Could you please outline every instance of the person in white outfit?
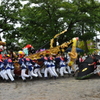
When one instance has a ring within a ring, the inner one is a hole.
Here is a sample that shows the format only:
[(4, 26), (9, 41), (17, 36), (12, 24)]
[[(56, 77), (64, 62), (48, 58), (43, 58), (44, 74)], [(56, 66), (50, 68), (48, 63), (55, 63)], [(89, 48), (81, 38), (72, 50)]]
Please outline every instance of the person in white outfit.
[(56, 77), (53, 71), (52, 70), (49, 58), (49, 54), (47, 54), (44, 58), (44, 66), (45, 64), (44, 76), (47, 80), (48, 76), (48, 72), (50, 76), (51, 77)]
[(28, 69), (28, 73), (30, 76), (31, 77), (37, 77), (38, 75), (37, 74), (33, 72), (33, 63), (31, 59), (29, 58), (25, 58), (25, 63)]
[(66, 65), (64, 60), (64, 56), (63, 54), (60, 58), (60, 64), (59, 62), (60, 66), (60, 76), (62, 76), (63, 78), (64, 74), (68, 74), (68, 73), (66, 69)]
[(35, 63), (34, 66), (34, 73), (38, 75), (38, 77), (42, 77), (41, 70), (41, 66), (35, 62), (33, 63)]
[(27, 74), (26, 75), (27, 67), (25, 64), (24, 52), (22, 51), (20, 51), (18, 52), (19, 56), (18, 61), (20, 65), (21, 69), (21, 77), (23, 81), (26, 81), (26, 78), (29, 78), (31, 76)]
[(58, 75), (56, 71), (55, 66), (54, 57), (51, 55), (49, 58), (49, 63), (50, 61), (51, 68), (56, 77), (58, 77)]
[(70, 60), (69, 56), (65, 56), (67, 57), (64, 57), (64, 61), (66, 65), (66, 67), (65, 67), (68, 72), (69, 75), (71, 75), (71, 68), (72, 67), (68, 66), (68, 64)]
[(3, 59), (0, 59), (0, 75), (4, 81), (5, 80), (8, 81), (9, 79), (6, 73), (5, 67), (4, 64)]
[(12, 82), (15, 80), (14, 77), (14, 68), (12, 59), (11, 59), (9, 54), (7, 54), (7, 59), (4, 60), (4, 64), (6, 68), (5, 67), (6, 73), (7, 75)]

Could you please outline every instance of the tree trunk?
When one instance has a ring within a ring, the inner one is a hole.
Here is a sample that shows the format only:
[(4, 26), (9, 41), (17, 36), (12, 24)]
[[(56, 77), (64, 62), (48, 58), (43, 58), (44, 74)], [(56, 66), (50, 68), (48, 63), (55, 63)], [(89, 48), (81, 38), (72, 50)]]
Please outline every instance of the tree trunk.
[(0, 41), (2, 41), (1, 36), (0, 34)]
[(89, 49), (88, 51), (87, 41), (84, 40), (85, 52), (88, 53)]

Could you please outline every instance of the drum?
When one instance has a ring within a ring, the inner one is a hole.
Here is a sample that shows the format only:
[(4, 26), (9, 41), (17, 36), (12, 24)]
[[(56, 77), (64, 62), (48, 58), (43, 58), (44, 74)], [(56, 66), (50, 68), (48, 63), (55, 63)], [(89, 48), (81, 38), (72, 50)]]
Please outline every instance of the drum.
[(18, 62), (14, 62), (15, 71), (14, 69), (15, 76), (16, 75), (21, 75), (21, 70), (20, 66)]

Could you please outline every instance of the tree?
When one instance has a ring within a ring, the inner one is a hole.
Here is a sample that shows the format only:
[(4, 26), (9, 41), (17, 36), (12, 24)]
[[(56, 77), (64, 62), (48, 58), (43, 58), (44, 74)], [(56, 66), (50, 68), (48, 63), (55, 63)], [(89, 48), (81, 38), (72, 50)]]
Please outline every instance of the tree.
[(18, 42), (18, 40), (20, 36), (19, 31), (18, 31), (16, 26), (18, 23), (19, 18), (20, 20), (19, 15), (19, 10), (20, 10), (22, 6), (19, 0), (3, 0), (1, 1), (0, 10), (0, 33), (3, 33), (3, 37), (5, 38), (8, 49), (11, 49), (11, 44), (13, 44), (13, 42)]
[[(22, 33), (23, 33), (23, 30), (27, 30), (24, 33), (25, 34), (26, 34), (25, 38), (29, 39), (30, 43), (31, 43), (37, 48), (41, 47), (39, 46), (41, 45), (45, 45), (43, 44), (49, 43), (50, 39), (53, 38), (54, 35), (64, 30), (64, 27), (60, 27), (64, 24), (63, 23), (59, 21), (61, 15), (59, 14), (59, 10), (61, 6), (59, 6), (62, 1), (63, 0), (43, 0), (45, 1), (41, 0), (31, 0), (31, 2), (30, 2), (24, 6), (23, 10), (22, 8), (22, 13), (21, 13), (23, 20), (24, 24), (23, 22), (21, 29)], [(34, 5), (35, 6), (31, 6), (32, 2)], [(45, 46), (48, 48), (49, 48), (49, 45)]]
[[(96, 36), (97, 28), (96, 28), (99, 23), (98, 24), (100, 15), (99, 11), (100, 9), (100, 3), (96, 2), (94, 1), (96, 0), (87, 0), (89, 1), (83, 0), (85, 1), (81, 1), (78, 5), (79, 9), (81, 13), (81, 21), (80, 21), (77, 23), (81, 26), (78, 28), (80, 28), (79, 32), (81, 33), (80, 39), (83, 40), (86, 48), (85, 47), (86, 52), (88, 52), (87, 41), (88, 40), (93, 39), (94, 36)], [(82, 6), (79, 6), (80, 5)]]
[[(22, 6), (18, 0), (10, 2), (12, 0), (4, 0), (2, 2), (0, 11), (2, 16), (1, 16), (3, 20), (0, 20), (1, 23), (0, 24), (1, 28), (0, 31), (4, 33), (4, 37), (6, 38), (7, 44), (11, 45), (10, 44), (14, 41), (14, 42), (22, 47), (27, 44), (31, 44), (37, 49), (41, 47), (45, 46), (45, 48), (49, 48), (50, 47), (49, 44), (50, 39), (53, 38), (54, 35), (59, 33), (64, 30), (67, 29), (67, 33), (66, 31), (65, 34), (63, 34), (55, 39), (55, 42), (58, 41), (60, 45), (61, 44), (66, 41), (68, 41), (72, 39), (74, 37), (78, 37), (85, 42), (86, 51), (88, 51), (87, 44), (87, 40), (91, 39), (96, 35), (96, 31), (100, 31), (99, 26), (100, 26), (99, 22), (100, 23), (99, 19), (100, 17), (100, 3), (94, 0), (49, 0), (26, 0), (29, 2), (28, 3)], [(20, 38), (22, 40), (21, 44), (17, 42)], [(19, 23), (20, 23), (20, 27), (14, 27)], [(57, 45), (55, 44), (54, 44), (55, 46)], [(4, 8), (4, 13), (3, 11)]]
[[(100, 3), (99, 3), (94, 0), (72, 0), (72, 4), (71, 2), (72, 7), (75, 7), (75, 11), (73, 8), (72, 12), (69, 13), (73, 13), (69, 15), (69, 18), (68, 15), (66, 15), (67, 17), (68, 18), (64, 17), (68, 26), (68, 30), (69, 34), (71, 32), (73, 33), (70, 35), (69, 35), (71, 38), (71, 35), (73, 36), (77, 36), (82, 40), (84, 41), (84, 44), (86, 48), (85, 47), (86, 52), (88, 52), (87, 41), (87, 40), (92, 39), (94, 38), (92, 37), (96, 36), (96, 33), (98, 28), (97, 28), (99, 24), (99, 20), (100, 14), (99, 9), (100, 11)], [(68, 9), (66, 8), (65, 8), (66, 10)], [(70, 23), (67, 23), (68, 22)]]

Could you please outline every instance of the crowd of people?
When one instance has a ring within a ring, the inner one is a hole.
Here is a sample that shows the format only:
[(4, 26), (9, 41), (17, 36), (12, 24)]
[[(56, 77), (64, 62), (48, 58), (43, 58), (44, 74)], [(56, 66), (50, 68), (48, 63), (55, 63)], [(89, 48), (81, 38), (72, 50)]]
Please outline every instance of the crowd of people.
[[(47, 54), (44, 56), (42, 55), (41, 54), (39, 59), (33, 60), (27, 57), (27, 56), (29, 53), (29, 51), (26, 55), (25, 53), (26, 51), (25, 47), (24, 50), (18, 51), (18, 55), (16, 57), (16, 54), (12, 51), (7, 53), (5, 57), (4, 55), (1, 60), (0, 58), (0, 78), (5, 81), (9, 81), (14, 82), (16, 78), (16, 76), (20, 78), (24, 81), (28, 80), (26, 79), (32, 79), (30, 80), (34, 79), (34, 77), (38, 78), (42, 78), (46, 79), (50, 78), (50, 77), (55, 79), (59, 77), (64, 77), (67, 73), (67, 75), (71, 75), (74, 71), (74, 73), (78, 70), (81, 63), (85, 61), (85, 59), (88, 57), (85, 52), (84, 55), (79, 55), (75, 62), (74, 63), (74, 70), (71, 68), (73, 67), (68, 65), (70, 61), (70, 56), (67, 54), (60, 54), (56, 55), (52, 54)], [(15, 62), (13, 61), (17, 60), (18, 61), (20, 74), (18, 74), (15, 72), (16, 68)], [(94, 62), (98, 63), (96, 62), (99, 62), (95, 60)], [(96, 64), (94, 63), (93, 63), (94, 65)], [(40, 63), (41, 62), (43, 63)]]
[[(48, 79), (50, 77), (52, 77), (56, 79), (56, 78), (60, 76), (63, 77), (64, 77), (65, 74), (69, 74), (70, 75), (72, 70), (70, 66), (68, 66), (69, 59), (68, 56), (66, 58), (65, 55), (52, 55), (46, 54), (45, 56), (41, 55), (39, 59), (33, 60), (29, 58), (28, 59), (26, 55), (25, 57), (25, 53), (23, 51), (19, 51), (18, 54), (18, 63), (20, 67), (20, 72), (22, 73), (18, 76), (21, 77), (24, 82), (25, 80), (26, 82), (27, 78), (33, 79), (34, 77), (38, 77)], [(16, 75), (14, 71), (15, 71), (15, 67), (14, 64), (15, 66), (13, 59), (10, 54), (7, 54), (6, 56), (1, 59), (0, 60), (0, 75), (2, 79), (7, 81), (9, 80), (13, 82), (15, 79)], [(42, 64), (39, 64), (39, 62), (42, 62)]]

